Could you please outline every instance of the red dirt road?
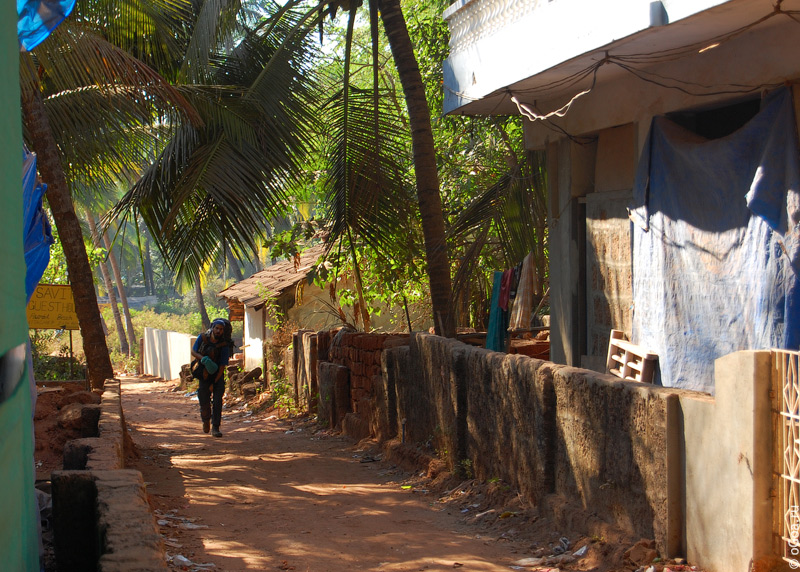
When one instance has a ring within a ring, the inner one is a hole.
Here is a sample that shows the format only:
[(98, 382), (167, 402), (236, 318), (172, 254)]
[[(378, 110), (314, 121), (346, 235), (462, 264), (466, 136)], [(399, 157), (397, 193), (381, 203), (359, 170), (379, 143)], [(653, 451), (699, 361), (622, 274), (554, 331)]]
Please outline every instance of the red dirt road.
[(173, 569), (194, 570), (289, 570), (319, 572), (451, 570), (455, 568), (472, 571), (506, 571), (518, 559), (531, 556), (531, 542), (516, 538), (514, 529), (493, 533), (478, 526), (465, 521), (464, 515), (484, 510), (477, 502), (464, 508), (439, 500), (440, 495), (425, 489), (425, 479), (404, 472), (383, 461), (370, 461), (379, 451), (361, 449), (348, 438), (315, 431), (312, 424), (301, 425), (268, 416), (252, 416), (243, 408), (223, 410), (222, 439), (201, 433), (198, 404), (175, 390), (175, 383), (122, 379), (123, 406), (129, 430), (140, 456), (130, 463), (143, 474), (165, 538)]

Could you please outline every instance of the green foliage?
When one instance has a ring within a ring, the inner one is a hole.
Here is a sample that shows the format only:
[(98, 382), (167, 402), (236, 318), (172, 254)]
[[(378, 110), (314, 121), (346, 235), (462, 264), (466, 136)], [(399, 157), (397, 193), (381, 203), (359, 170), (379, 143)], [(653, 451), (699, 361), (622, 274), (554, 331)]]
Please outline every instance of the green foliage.
[(289, 416), (293, 416), (302, 412), (295, 403), (293, 396), (293, 388), (291, 383), (285, 378), (279, 378), (272, 381), (270, 385), (271, 397), (269, 401), (271, 406), (286, 412)]
[(461, 459), (458, 464), (458, 477), (466, 479), (470, 479), (474, 478), (473, 462), (469, 459)]
[[(39, 283), (46, 284), (69, 284), (69, 278), (66, 260), (58, 232), (49, 209), (45, 209), (46, 214), (50, 222), (54, 243), (50, 247), (50, 261), (41, 278)], [(96, 267), (105, 257), (106, 250), (102, 248), (94, 248), (88, 240), (85, 245), (90, 267)]]
[(263, 246), (269, 249), (270, 257), (274, 259), (285, 259), (290, 260), (299, 255), (304, 246), (310, 246), (313, 238), (318, 235), (320, 231), (319, 222), (312, 219), (310, 220), (305, 220), (294, 223), (290, 229), (275, 233), (268, 239), (263, 242)]
[(61, 331), (47, 330), (30, 330), (30, 335), (34, 378), (39, 381), (60, 381), (85, 379), (84, 366), (78, 356), (70, 358), (69, 353), (69, 344), (64, 342), (65, 333)]

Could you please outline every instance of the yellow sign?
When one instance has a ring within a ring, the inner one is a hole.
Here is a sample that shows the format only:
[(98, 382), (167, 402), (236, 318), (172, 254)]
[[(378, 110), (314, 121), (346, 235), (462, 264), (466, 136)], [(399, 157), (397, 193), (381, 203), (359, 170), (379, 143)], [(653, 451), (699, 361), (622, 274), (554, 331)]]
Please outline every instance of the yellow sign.
[(39, 284), (34, 292), (27, 307), (27, 317), (29, 328), (36, 329), (59, 329), (78, 330), (79, 326), (70, 285), (55, 285)]

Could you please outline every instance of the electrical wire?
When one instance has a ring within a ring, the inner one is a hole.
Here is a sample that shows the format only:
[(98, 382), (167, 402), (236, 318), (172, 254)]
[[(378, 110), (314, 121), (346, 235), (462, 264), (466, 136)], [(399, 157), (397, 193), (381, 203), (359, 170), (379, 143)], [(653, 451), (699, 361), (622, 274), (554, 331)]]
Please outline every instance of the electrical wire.
[[(511, 94), (511, 100), (517, 107), (520, 113), (531, 121), (542, 120), (546, 120), (555, 117), (564, 117), (574, 102), (581, 97), (591, 92), (596, 85), (597, 73), (598, 65), (594, 70), (592, 85), (588, 88), (576, 94), (565, 104), (559, 108), (548, 113), (542, 114), (535, 111), (529, 106), (521, 102), (515, 95)], [(534, 101), (534, 106), (536, 105)]]

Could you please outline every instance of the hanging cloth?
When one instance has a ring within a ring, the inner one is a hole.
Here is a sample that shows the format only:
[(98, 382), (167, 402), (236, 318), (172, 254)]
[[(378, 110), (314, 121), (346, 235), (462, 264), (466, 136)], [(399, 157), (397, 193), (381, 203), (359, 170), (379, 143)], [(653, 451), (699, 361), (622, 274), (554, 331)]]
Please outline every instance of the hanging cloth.
[(17, 30), (20, 47), (25, 51), (31, 51), (49, 36), (52, 31), (70, 14), (75, 5), (75, 0), (17, 0), (17, 11), (18, 17)]
[(24, 248), (26, 267), (26, 278), (25, 282), (26, 296), (26, 303), (30, 301), (32, 295), (49, 263), (50, 257), (50, 247), (54, 242), (50, 225), (43, 208), (43, 199), (47, 186), (37, 181), (36, 174), (36, 156), (23, 148), (23, 225)]
[(502, 310), (507, 312), (510, 298), (510, 294), (512, 287), (512, 282), (514, 273), (513, 268), (507, 270), (502, 273), (501, 285), (499, 301), (499, 305)]
[(514, 302), (510, 319), (510, 330), (529, 329), (531, 325), (531, 313), (533, 310), (533, 298), (535, 286), (535, 271), (533, 261), (533, 254), (529, 253), (523, 260), (516, 297)]
[(735, 351), (774, 348), (798, 349), (800, 345), (800, 175), (799, 151), (791, 90), (782, 87), (765, 98), (760, 112), (732, 135), (709, 141), (661, 117), (654, 120), (639, 163), (630, 214), (633, 221), (633, 341), (659, 355), (660, 382), (665, 386), (714, 393), (714, 360)]
[(504, 273), (497, 270), (494, 274), (490, 310), (489, 325), (487, 333), (486, 348), (493, 351), (505, 351), (509, 313), (502, 310), (499, 304), (502, 285), (502, 281)]

